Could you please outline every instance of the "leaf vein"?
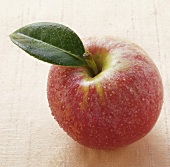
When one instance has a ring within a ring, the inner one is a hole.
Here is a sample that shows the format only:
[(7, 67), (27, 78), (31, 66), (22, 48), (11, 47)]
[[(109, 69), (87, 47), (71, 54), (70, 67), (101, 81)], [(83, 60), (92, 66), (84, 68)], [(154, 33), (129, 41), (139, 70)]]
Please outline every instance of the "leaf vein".
[(12, 34), (11, 37), (13, 36), (13, 37), (22, 39), (23, 38), (27, 38), (31, 40), (33, 40), (37, 42), (44, 43), (44, 45), (48, 45), (56, 49), (57, 50), (59, 50), (73, 57), (85, 62), (83, 57), (82, 59), (81, 57), (70, 52), (62, 49), (58, 47), (51, 44), (45, 42), (41, 40), (33, 38), (21, 33), (17, 32), (16, 34)]

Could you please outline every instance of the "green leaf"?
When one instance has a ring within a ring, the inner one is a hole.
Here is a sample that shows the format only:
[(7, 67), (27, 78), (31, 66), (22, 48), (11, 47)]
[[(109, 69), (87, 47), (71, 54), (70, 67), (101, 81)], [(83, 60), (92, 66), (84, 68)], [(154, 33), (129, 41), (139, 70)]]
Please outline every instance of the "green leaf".
[(11, 41), (29, 54), (36, 58), (49, 63), (58, 65), (69, 66), (86, 66), (87, 64), (84, 58), (83, 57), (85, 50), (81, 40), (80, 39), (75, 32), (74, 32), (69, 28), (63, 25), (55, 23), (41, 22), (43, 23), (36, 23), (25, 26), (19, 29), (10, 35)]

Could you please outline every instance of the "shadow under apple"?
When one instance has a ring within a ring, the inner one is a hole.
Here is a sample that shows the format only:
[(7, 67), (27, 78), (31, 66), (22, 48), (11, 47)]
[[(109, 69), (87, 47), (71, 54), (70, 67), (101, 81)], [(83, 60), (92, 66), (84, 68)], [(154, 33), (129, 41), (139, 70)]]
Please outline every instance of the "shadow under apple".
[(162, 136), (157, 134), (153, 131), (146, 136), (142, 139), (137, 142), (125, 147), (114, 150), (97, 150), (88, 148), (78, 144), (71, 139), (67, 139), (69, 140), (69, 146), (65, 151), (65, 159), (62, 164), (66, 167), (117, 167), (121, 166), (122, 167), (148, 167), (157, 166), (155, 167), (165, 166), (165, 162), (163, 154), (164, 154), (164, 143), (161, 137)]

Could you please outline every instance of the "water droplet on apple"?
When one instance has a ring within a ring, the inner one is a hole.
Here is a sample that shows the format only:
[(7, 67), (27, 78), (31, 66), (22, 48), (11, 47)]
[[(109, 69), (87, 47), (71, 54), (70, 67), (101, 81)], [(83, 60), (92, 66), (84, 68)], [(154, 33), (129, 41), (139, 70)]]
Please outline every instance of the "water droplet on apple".
[(133, 89), (132, 88), (128, 89), (131, 91), (129, 92), (133, 92)]

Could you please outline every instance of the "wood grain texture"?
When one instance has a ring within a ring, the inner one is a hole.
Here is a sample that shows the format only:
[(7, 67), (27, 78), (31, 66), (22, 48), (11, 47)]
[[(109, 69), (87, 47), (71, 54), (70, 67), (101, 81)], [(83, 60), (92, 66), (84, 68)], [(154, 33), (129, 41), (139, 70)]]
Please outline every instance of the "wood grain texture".
[[(170, 167), (170, 114), (169, 110), (170, 106), (170, 43), (170, 0), (125, 0), (92, 0), (81, 1), (79, 0), (53, 0), (49, 1), (45, 0), (0, 0), (0, 92), (0, 110), (1, 114), (0, 119), (0, 166), (3, 167)], [(147, 51), (157, 66), (162, 76), (164, 87), (164, 103), (160, 117), (156, 125), (148, 135), (139, 141), (127, 147), (111, 151), (98, 151), (83, 147), (75, 142), (63, 132), (50, 114), (46, 94), (46, 82), (50, 65), (39, 61), (32, 58), (12, 44), (8, 37), (9, 34), (24, 25), (39, 21), (58, 22), (68, 26), (78, 33), (80, 37), (85, 38), (91, 36), (117, 36), (127, 38), (135, 42)]]

